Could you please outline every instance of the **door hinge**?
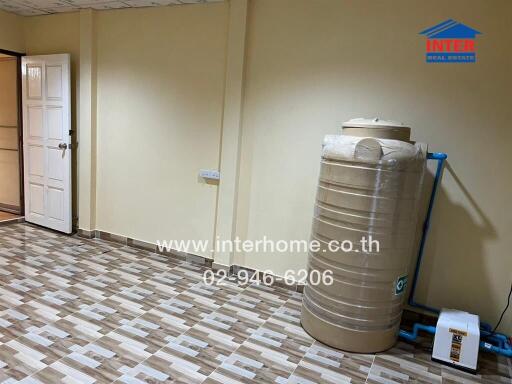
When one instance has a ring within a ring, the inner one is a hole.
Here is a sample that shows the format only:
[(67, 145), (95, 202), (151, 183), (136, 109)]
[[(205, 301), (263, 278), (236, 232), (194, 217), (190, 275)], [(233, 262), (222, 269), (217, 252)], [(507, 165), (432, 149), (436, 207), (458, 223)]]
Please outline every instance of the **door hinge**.
[(72, 136), (74, 132), (73, 130), (69, 130), (69, 136)]

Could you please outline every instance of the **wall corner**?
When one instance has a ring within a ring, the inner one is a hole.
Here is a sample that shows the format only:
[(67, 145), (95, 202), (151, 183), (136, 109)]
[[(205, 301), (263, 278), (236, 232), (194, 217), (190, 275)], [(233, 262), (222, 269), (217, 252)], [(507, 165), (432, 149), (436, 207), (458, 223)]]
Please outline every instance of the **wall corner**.
[[(224, 106), (223, 115), (221, 145), (220, 166), (221, 180), (219, 186), (217, 208), (215, 239), (221, 242), (234, 240), (236, 225), (236, 209), (238, 196), (239, 169), (241, 138), (244, 76), (245, 50), (247, 26), (248, 0), (230, 0), (229, 23), (227, 43)], [(214, 254), (215, 263), (229, 266), (233, 264), (234, 253), (230, 251), (216, 250)]]
[(95, 12), (90, 9), (80, 10), (80, 59), (79, 88), (78, 125), (78, 194), (79, 228), (83, 230), (94, 230), (96, 226), (96, 45), (95, 22)]

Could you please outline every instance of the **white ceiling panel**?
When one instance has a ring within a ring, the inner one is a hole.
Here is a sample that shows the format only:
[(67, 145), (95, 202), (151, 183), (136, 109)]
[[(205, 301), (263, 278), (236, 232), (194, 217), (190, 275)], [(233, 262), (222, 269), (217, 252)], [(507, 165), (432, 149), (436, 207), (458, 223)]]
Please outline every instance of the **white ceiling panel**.
[(221, 2), (225, 0), (109, 0), (17, 0), (0, 0), (0, 9), (13, 13), (25, 16), (31, 16), (51, 14), (55, 13), (72, 12), (90, 8), (98, 10), (102, 10), (126, 8), (151, 7), (188, 4)]
[(119, 2), (115, 0), (63, 0), (65, 1), (69, 4), (73, 6), (78, 8), (83, 7), (89, 7), (91, 6), (103, 4), (111, 2)]
[(123, 0), (123, 2), (127, 4), (131, 7), (145, 7), (164, 6), (182, 4), (177, 0)]
[(108, 2), (100, 2), (87, 5), (87, 8), (90, 8), (98, 10), (105, 10), (114, 9), (129, 8), (129, 5), (126, 4), (120, 1), (112, 1)]
[(44, 9), (50, 7), (54, 7), (69, 6), (69, 3), (66, 2), (61, 0), (15, 0), (13, 1), (9, 1), (12, 3), (16, 3), (20, 6), (25, 7), (29, 7), (33, 9)]

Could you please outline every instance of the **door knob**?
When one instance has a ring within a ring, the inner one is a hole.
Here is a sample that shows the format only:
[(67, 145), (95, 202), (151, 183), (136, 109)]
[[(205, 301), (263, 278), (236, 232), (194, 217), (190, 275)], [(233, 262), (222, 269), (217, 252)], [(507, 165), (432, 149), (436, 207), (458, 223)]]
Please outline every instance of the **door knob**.
[(59, 149), (64, 149), (64, 150), (68, 148), (68, 145), (65, 143), (60, 143), (58, 146)]

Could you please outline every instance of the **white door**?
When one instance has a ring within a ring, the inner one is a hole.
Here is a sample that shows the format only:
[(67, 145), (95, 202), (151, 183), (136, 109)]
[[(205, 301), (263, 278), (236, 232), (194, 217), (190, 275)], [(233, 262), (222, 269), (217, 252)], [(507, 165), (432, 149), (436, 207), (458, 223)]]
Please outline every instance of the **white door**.
[(22, 88), (24, 172), (25, 220), (29, 222), (67, 233), (72, 232), (71, 142), (70, 136), (71, 124), (70, 75), (70, 54), (58, 54), (56, 55), (30, 56), (22, 57)]

